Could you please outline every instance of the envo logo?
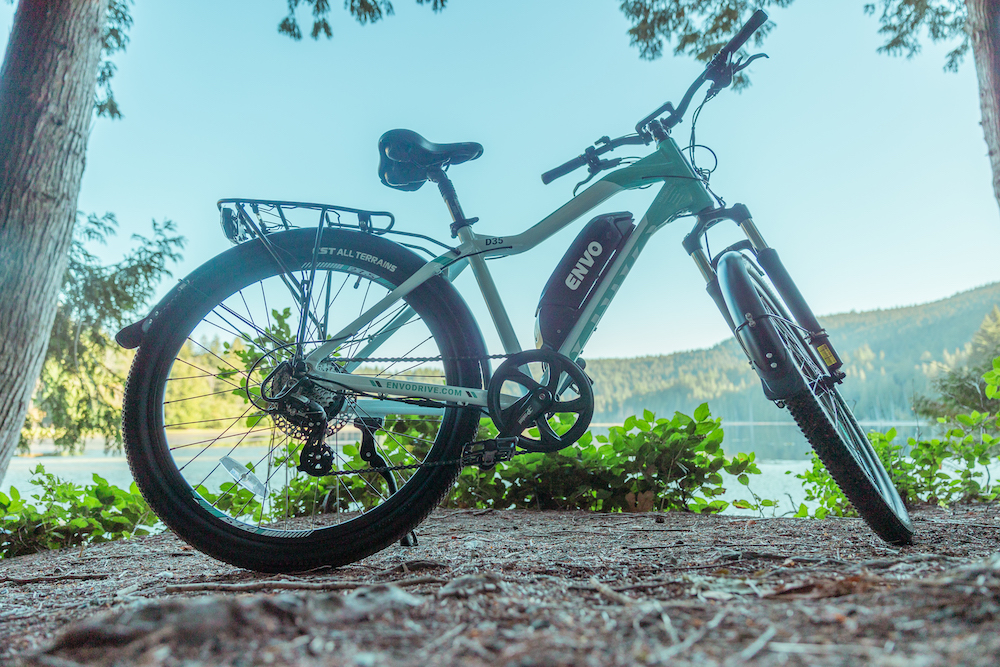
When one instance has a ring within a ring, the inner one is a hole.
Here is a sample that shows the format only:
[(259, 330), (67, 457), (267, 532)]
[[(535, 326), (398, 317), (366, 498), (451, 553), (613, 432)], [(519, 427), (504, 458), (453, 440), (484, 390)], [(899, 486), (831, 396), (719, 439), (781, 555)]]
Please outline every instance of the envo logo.
[(594, 258), (598, 256), (602, 253), (603, 249), (599, 242), (593, 241), (588, 246), (583, 256), (577, 262), (575, 266), (565, 280), (565, 283), (569, 289), (576, 290), (595, 262)]

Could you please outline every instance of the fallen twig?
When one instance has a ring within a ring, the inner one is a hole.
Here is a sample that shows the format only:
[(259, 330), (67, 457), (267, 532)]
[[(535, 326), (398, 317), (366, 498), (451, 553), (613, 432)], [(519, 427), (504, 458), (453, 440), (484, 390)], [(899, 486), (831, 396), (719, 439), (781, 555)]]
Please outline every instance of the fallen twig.
[(671, 580), (653, 580), (651, 581), (612, 587), (612, 590), (619, 592), (630, 590), (642, 590), (652, 588), (657, 588), (674, 582)]
[(786, 559), (786, 562), (799, 563), (825, 564), (848, 565), (855, 565), (856, 563), (835, 558), (823, 557), (801, 556), (791, 556)]
[(689, 528), (658, 528), (654, 527), (650, 528), (644, 528), (640, 527), (638, 528), (632, 528), (626, 529), (632, 532), (693, 532), (693, 529)]
[(671, 645), (677, 645), (680, 641), (679, 636), (667, 612), (661, 608), (660, 617), (663, 624), (671, 641)]
[[(249, 592), (264, 590), (347, 590), (374, 585), (374, 582), (344, 582), (340, 581), (316, 582), (279, 580), (277, 581), (264, 581), (230, 584), (213, 582), (171, 585), (166, 587), (166, 592), (171, 593), (207, 591)], [(426, 576), (402, 580), (386, 582), (395, 586), (402, 587), (436, 583), (446, 583), (446, 580), (437, 577)]]
[(628, 606), (634, 604), (635, 600), (628, 596), (614, 590), (605, 584), (598, 581), (595, 577), (591, 577), (589, 581), (590, 585), (601, 595), (615, 603)]
[(42, 654), (37, 654), (30, 656), (26, 656), (27, 664), (36, 664), (45, 667), (83, 667), (81, 663), (54, 656)]
[(669, 565), (665, 565), (660, 569), (679, 570), (692, 570), (715, 569), (721, 569), (725, 567), (724, 563), (713, 562), (713, 563), (698, 565), (681, 565), (675, 564)]
[(724, 553), (716, 558), (714, 562), (723, 562), (759, 560), (768, 560), (787, 561), (791, 558), (782, 554), (759, 552), (752, 550), (739, 551)]
[(699, 629), (693, 632), (682, 642), (673, 646), (657, 655), (658, 661), (663, 662), (677, 656), (685, 651), (702, 639), (711, 631), (717, 628), (725, 618), (729, 611), (728, 609), (723, 609), (716, 614), (711, 620)]
[(108, 573), (96, 573), (94, 574), (76, 574), (58, 575), (34, 577), (30, 578), (0, 577), (0, 584), (5, 582), (17, 584), (47, 583), (68, 580), (91, 580), (106, 579), (112, 576)]
[(438, 648), (453, 640), (463, 632), (467, 626), (465, 623), (461, 623), (423, 647), (419, 650), (419, 654), (430, 655)]
[(949, 562), (960, 561), (963, 559), (943, 555), (920, 553), (896, 559), (876, 559), (859, 562), (855, 565), (872, 569), (886, 569), (899, 564), (903, 564), (923, 562)]
[(873, 653), (882, 653), (883, 649), (855, 644), (812, 644), (771, 642), (768, 647), (771, 652), (794, 654), (838, 654), (869, 655)]
[(400, 563), (392, 567), (376, 572), (376, 576), (382, 577), (398, 573), (408, 574), (413, 571), (424, 569), (450, 569), (449, 565), (441, 562), (428, 560), (412, 560)]
[(738, 654), (730, 657), (725, 663), (725, 667), (740, 665), (747, 663), (763, 649), (777, 633), (777, 629), (773, 626), (769, 626), (760, 636), (745, 649)]

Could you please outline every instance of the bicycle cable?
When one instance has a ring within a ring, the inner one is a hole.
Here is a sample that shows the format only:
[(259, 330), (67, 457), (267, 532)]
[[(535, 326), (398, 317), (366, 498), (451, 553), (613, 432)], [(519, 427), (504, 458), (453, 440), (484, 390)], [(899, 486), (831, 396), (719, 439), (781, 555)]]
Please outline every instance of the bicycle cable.
[[(708, 102), (716, 97), (721, 90), (713, 86), (707, 92), (705, 97), (692, 114), (689, 144), (685, 149), (688, 153), (690, 163), (694, 172), (703, 183), (706, 189), (716, 200), (721, 207), (725, 207), (725, 200), (711, 189), (709, 182), (711, 175), (719, 167), (719, 160), (717, 155), (709, 146), (696, 143), (696, 126), (703, 108)], [(712, 169), (698, 167), (694, 150), (699, 147), (704, 148), (712, 155), (714, 162)]]

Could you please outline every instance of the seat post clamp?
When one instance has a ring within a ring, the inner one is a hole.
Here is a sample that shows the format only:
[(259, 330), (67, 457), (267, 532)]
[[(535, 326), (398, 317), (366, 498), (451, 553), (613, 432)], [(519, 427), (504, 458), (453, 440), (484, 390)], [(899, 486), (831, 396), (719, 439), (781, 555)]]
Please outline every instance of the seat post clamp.
[(451, 233), (451, 238), (456, 238), (460, 229), (471, 225), (479, 221), (478, 216), (473, 218), (464, 218), (460, 220), (457, 220), (450, 225)]

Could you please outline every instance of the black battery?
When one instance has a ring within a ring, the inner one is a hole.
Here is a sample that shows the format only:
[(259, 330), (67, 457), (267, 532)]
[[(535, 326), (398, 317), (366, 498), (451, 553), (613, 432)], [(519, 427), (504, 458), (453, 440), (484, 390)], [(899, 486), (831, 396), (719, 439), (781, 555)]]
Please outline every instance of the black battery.
[(580, 232), (554, 270), (543, 289), (536, 312), (536, 346), (558, 350), (577, 321), (597, 281), (635, 227), (632, 214), (627, 211), (600, 215), (591, 220)]

